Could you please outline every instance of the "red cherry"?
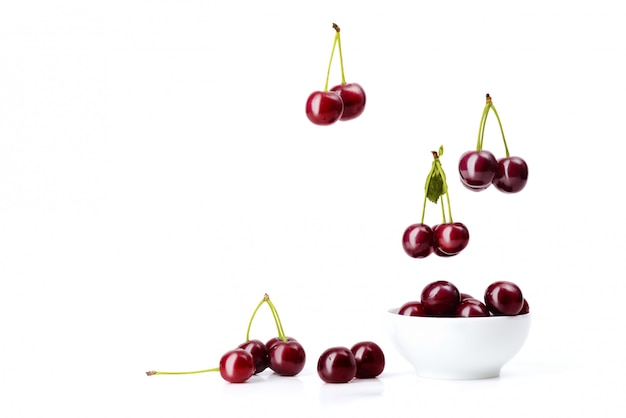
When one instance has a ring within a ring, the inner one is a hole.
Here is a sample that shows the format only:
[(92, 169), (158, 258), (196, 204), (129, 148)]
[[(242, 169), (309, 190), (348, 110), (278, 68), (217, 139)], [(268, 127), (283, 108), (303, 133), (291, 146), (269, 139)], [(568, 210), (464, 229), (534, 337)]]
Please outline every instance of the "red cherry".
[[(277, 342), (281, 342), (284, 341), (280, 338), (278, 337), (274, 337), (269, 340), (265, 344), (268, 350), (269, 351)], [(286, 339), (288, 341), (297, 341), (295, 338), (287, 336)]]
[(355, 378), (374, 378), (378, 376), (383, 372), (385, 365), (385, 357), (381, 348), (375, 343), (371, 341), (363, 341), (355, 344), (350, 348), (355, 358), (357, 370)]
[(456, 309), (460, 302), (460, 293), (458, 289), (455, 285), (448, 281), (441, 280), (430, 283), (423, 288), (421, 295), (421, 302), (428, 316), (455, 316)]
[(516, 193), (522, 190), (526, 185), (528, 177), (528, 167), (526, 163), (522, 158), (513, 156), (513, 157), (502, 158), (498, 160), (495, 175), (492, 181), (493, 185), (499, 190), (505, 193)]
[(431, 254), (433, 250), (433, 230), (426, 224), (419, 223), (408, 226), (403, 234), (402, 243), (404, 250), (410, 257), (417, 258), (424, 258)]
[(459, 172), (462, 184), (467, 188), (474, 191), (480, 191), (485, 189), (491, 184), (497, 169), (497, 161), (494, 155), (490, 152), (486, 150), (478, 151), (474, 150), (465, 152), (461, 157), (459, 163)]
[(329, 125), (334, 123), (340, 119), (343, 113), (344, 107), (343, 101), (337, 93), (329, 91), (328, 92), (314, 91), (308, 98), (306, 104), (306, 115), (311, 122), (317, 125)]
[(470, 298), (462, 301), (457, 307), (456, 311), (455, 316), (460, 317), (483, 317), (490, 316), (490, 312), (486, 305), (480, 301), (476, 299)]
[(227, 352), (221, 357), (219, 365), (219, 372), (223, 379), (232, 383), (242, 383), (249, 379), (255, 372), (255, 364), (253, 356), (248, 351), (238, 348)]
[(327, 383), (346, 383), (350, 381), (355, 377), (357, 370), (356, 360), (351, 350), (345, 347), (333, 347), (324, 351), (320, 356), (317, 365), (317, 370), (318, 374), (323, 381)]
[(296, 341), (286, 341), (279, 340), (271, 346), (269, 353), (270, 361), (269, 367), (277, 374), (283, 376), (294, 376), (301, 372), (305, 365), (306, 357), (305, 351), (300, 343)]
[(439, 224), (433, 227), (434, 241), (434, 246), (435, 252), (439, 255), (445, 255), (450, 256), (458, 254), (461, 251), (468, 245), (469, 239), (469, 232), (466, 226), (458, 221), (453, 223), (447, 223)]
[(529, 312), (529, 305), (526, 299), (525, 298), (523, 302), (523, 306), (522, 308), (518, 314), (519, 315), (528, 314)]
[(494, 315), (517, 315), (523, 309), (524, 298), (521, 289), (514, 283), (507, 281), (496, 281), (488, 286), (484, 296), (485, 304)]
[(426, 312), (423, 305), (420, 301), (410, 301), (405, 303), (399, 308), (398, 313), (399, 315), (412, 316), (427, 316)]
[(345, 84), (341, 84), (333, 87), (330, 90), (335, 92), (342, 98), (344, 106), (342, 115), (340, 118), (341, 121), (345, 121), (353, 119), (361, 115), (364, 110), (366, 102), (366, 95), (362, 87), (356, 83), (349, 83)]
[(249, 352), (253, 356), (255, 363), (255, 375), (265, 370), (269, 365), (269, 352), (265, 344), (259, 340), (254, 339), (244, 342), (237, 347), (243, 349)]

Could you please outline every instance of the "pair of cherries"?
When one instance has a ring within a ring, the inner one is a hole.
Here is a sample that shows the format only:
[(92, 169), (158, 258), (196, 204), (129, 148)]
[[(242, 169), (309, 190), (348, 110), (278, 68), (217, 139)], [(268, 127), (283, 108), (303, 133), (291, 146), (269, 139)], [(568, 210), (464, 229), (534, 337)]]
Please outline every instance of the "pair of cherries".
[[(516, 193), (522, 190), (526, 185), (528, 177), (528, 166), (524, 159), (518, 156), (511, 156), (508, 147), (500, 118), (492, 102), (492, 98), (487, 93), (486, 102), (480, 123), (476, 149), (465, 152), (459, 160), (458, 168), (461, 182), (467, 189), (478, 192), (487, 189), (491, 184), (500, 191), (506, 193)], [(487, 117), (490, 111), (494, 112), (500, 128), (505, 149), (505, 156), (497, 160), (492, 152), (483, 149), (484, 133)]]
[[(231, 383), (243, 383), (254, 375), (262, 372), (268, 368), (278, 375), (285, 376), (295, 376), (303, 370), (306, 360), (306, 353), (302, 345), (293, 338), (285, 335), (281, 320), (275, 306), (266, 293), (255, 309), (249, 323), (245, 341), (233, 349), (223, 354), (219, 362), (219, 367), (195, 371), (177, 372), (150, 371), (145, 373), (149, 376), (164, 374), (191, 374), (209, 372), (219, 372), (223, 379)], [(278, 336), (272, 338), (265, 343), (257, 339), (249, 339), (252, 322), (258, 310), (263, 304), (267, 304), (272, 312), (278, 331)]]
[[(327, 73), (325, 88), (321, 91), (315, 91), (310, 94), (306, 102), (305, 112), (309, 120), (316, 125), (330, 125), (338, 121), (346, 121), (354, 119), (361, 115), (365, 109), (366, 99), (366, 95), (364, 89), (358, 83), (347, 83), (345, 76), (339, 26), (333, 23), (333, 27), (336, 31), (334, 41)], [(329, 89), (329, 79), (331, 66), (336, 46), (338, 47), (340, 62), (342, 83)]]
[(383, 372), (385, 365), (385, 357), (383, 352), (379, 345), (371, 341), (362, 341), (355, 344), (350, 348), (342, 346), (332, 347), (325, 350), (319, 357), (317, 367), (317, 373), (322, 380), (327, 383), (347, 383), (356, 378), (363, 379), (375, 378)]

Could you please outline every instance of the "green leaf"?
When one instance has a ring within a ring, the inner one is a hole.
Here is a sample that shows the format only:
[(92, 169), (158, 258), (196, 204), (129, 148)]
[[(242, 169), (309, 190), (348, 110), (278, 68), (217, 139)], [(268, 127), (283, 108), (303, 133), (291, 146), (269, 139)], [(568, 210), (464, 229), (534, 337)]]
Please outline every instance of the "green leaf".
[(439, 172), (434, 165), (429, 176), (429, 181), (426, 188), (426, 195), (428, 199), (434, 203), (437, 203), (439, 197), (444, 194), (444, 182)]

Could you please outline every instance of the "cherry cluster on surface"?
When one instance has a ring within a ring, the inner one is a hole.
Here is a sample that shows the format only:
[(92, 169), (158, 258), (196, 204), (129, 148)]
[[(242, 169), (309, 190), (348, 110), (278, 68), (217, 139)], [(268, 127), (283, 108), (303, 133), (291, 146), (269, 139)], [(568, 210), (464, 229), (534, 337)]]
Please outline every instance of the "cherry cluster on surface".
[(371, 341), (362, 341), (355, 344), (350, 348), (339, 346), (328, 348), (320, 355), (317, 366), (317, 371), (320, 378), (327, 383), (347, 383), (356, 378), (363, 379), (374, 378), (378, 376), (383, 372), (385, 365), (385, 357), (383, 352), (379, 345)]
[(509, 281), (497, 281), (490, 284), (486, 289), (482, 300), (473, 297), (469, 294), (460, 292), (454, 284), (448, 281), (441, 280), (429, 283), (423, 288), (419, 300), (415, 300), (404, 303), (398, 310), (398, 314), (408, 316), (447, 317), (473, 317), (506, 316), (520, 315), (529, 313), (529, 305), (518, 285)]
[[(365, 109), (366, 99), (366, 95), (364, 89), (358, 83), (347, 83), (344, 70), (340, 33), (340, 29), (337, 24), (333, 24), (333, 27), (336, 31), (327, 72), (326, 83), (323, 91), (315, 91), (308, 96), (305, 109), (307, 117), (312, 123), (323, 126), (332, 124), (338, 121), (346, 121), (354, 119), (361, 115)], [(342, 80), (340, 84), (328, 89), (331, 66), (336, 47), (338, 47), (340, 62)]]
[[(459, 253), (469, 244), (469, 231), (463, 223), (453, 221), (446, 177), (440, 159), (443, 154), (443, 145), (438, 152), (432, 151), (434, 159), (426, 180), (421, 221), (411, 225), (405, 229), (402, 239), (403, 248), (407, 255), (414, 258), (424, 258), (433, 253), (442, 257), (454, 256)], [(424, 223), (427, 199), (436, 204), (441, 197), (442, 222), (432, 227)], [(443, 196), (446, 196), (448, 213), (447, 218)]]
[[(305, 365), (306, 355), (304, 348), (298, 341), (291, 337), (286, 336), (277, 309), (266, 293), (255, 309), (249, 323), (245, 341), (234, 348), (223, 354), (219, 362), (219, 367), (195, 371), (175, 372), (150, 371), (145, 373), (149, 376), (165, 374), (189, 374), (209, 372), (219, 372), (222, 378), (231, 383), (243, 383), (256, 374), (260, 373), (269, 368), (277, 375), (286, 376), (294, 376), (301, 372)], [(250, 339), (250, 331), (253, 320), (258, 310), (263, 304), (267, 304), (271, 311), (277, 327), (278, 335), (270, 339), (265, 343), (257, 339)]]
[[(492, 183), (496, 189), (506, 193), (515, 193), (521, 191), (526, 185), (528, 177), (528, 165), (521, 157), (510, 155), (500, 119), (489, 94), (487, 94), (485, 107), (481, 118), (476, 149), (465, 152), (460, 158), (458, 167), (461, 181), (466, 188), (473, 191), (481, 191), (487, 189)], [(505, 149), (505, 156), (497, 160), (493, 153), (483, 148), (484, 133), (486, 121), (489, 111), (493, 111), (498, 121)]]

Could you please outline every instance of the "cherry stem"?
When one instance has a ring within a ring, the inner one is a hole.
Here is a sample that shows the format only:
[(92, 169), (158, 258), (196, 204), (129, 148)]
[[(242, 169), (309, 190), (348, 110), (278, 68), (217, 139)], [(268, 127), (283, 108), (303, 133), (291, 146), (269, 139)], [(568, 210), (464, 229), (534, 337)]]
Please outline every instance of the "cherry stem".
[(283, 326), (279, 316), (276, 308), (272, 301), (268, 297), (266, 301), (268, 304), (271, 310), (274, 317), (277, 328), (278, 334), (278, 338), (284, 341), (285, 342), (287, 342), (287, 338), (284, 332)]
[(146, 372), (147, 377), (148, 376), (159, 375), (175, 375), (196, 374), (208, 372), (217, 372), (220, 370), (219, 367), (215, 368), (207, 369), (194, 371), (178, 372), (174, 372), (154, 371), (150, 371)]
[(336, 35), (337, 43), (339, 54), (340, 61), (341, 75), (341, 80), (342, 85), (345, 85), (346, 83), (344, 68), (342, 52), (341, 43), (340, 32), (340, 28), (335, 24), (333, 24), (333, 26), (337, 32)]
[(249, 341), (250, 332), (253, 320), (254, 319), (257, 312), (261, 306), (269, 300), (269, 295), (266, 293), (263, 298), (258, 304), (253, 312), (248, 325), (246, 336), (246, 341)]
[(492, 103), (491, 108), (491, 109), (494, 113), (497, 119), (500, 129), (505, 149), (505, 152), (507, 159), (510, 155), (509, 150), (507, 144), (504, 133), (501, 121), (497, 112), (495, 108)]
[(339, 27), (334, 24), (333, 25), (334, 29), (335, 27), (336, 32), (333, 43), (333, 45), (327, 71), (326, 84), (325, 82), (324, 92), (328, 92), (329, 79), (330, 75), (331, 67), (336, 46), (339, 41), (340, 36), (339, 33)]
[[(443, 190), (446, 197), (447, 204), (448, 208), (448, 218), (450, 223), (454, 222), (453, 221), (450, 202), (447, 181), (445, 173), (443, 169), (438, 155), (435, 161), (436, 168), (440, 175), (442, 179), (443, 183)], [(446, 222), (443, 199), (442, 200), (442, 208), (443, 222)], [(441, 146), (439, 150), (439, 155), (443, 155), (443, 146)]]

